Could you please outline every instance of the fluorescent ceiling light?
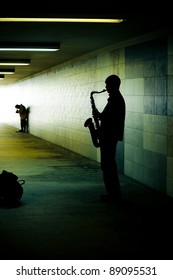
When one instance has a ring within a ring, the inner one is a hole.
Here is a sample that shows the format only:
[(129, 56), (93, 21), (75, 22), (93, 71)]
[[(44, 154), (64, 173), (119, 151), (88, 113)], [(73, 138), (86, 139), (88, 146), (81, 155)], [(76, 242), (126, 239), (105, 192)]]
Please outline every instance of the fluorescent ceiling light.
[(0, 76), (0, 80), (3, 80), (5, 76), (1, 74)]
[(111, 19), (107, 18), (108, 19), (102, 18), (0, 18), (0, 22), (57, 22), (76, 23), (120, 23), (124, 21), (124, 19), (119, 18), (115, 19)]
[(37, 42), (39, 43), (25, 42), (5, 42), (0, 42), (0, 51), (41, 51), (45, 52), (44, 51), (48, 52), (53, 51), (58, 51), (60, 48), (60, 44), (56, 42), (57, 43), (43, 43)]
[(0, 74), (14, 74), (15, 73), (15, 69), (0, 69)]
[(13, 59), (0, 59), (0, 65), (5, 65), (3, 66), (8, 65), (8, 66), (10, 65), (14, 65), (21, 66), (30, 65), (31, 61), (28, 59), (17, 59), (19, 60)]

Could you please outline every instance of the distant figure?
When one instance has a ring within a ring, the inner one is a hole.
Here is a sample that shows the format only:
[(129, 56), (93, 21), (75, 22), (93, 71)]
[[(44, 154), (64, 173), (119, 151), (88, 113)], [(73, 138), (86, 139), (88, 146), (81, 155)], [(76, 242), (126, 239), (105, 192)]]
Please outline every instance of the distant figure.
[(17, 108), (16, 113), (19, 113), (20, 117), (20, 125), (21, 129), (17, 132), (25, 132), (26, 127), (27, 123), (27, 111), (26, 107), (22, 104), (18, 105), (17, 103), (15, 106), (16, 110)]
[(27, 114), (26, 123), (26, 127), (25, 131), (28, 132), (29, 132), (29, 117), (30, 111), (30, 107), (28, 107), (26, 108)]

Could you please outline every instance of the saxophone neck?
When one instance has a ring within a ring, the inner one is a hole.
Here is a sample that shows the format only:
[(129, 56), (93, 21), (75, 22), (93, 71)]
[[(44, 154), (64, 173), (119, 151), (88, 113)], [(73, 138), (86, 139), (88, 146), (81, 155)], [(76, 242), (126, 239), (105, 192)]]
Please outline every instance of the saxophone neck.
[(106, 89), (101, 90), (103, 91), (93, 91), (90, 93), (90, 97), (94, 96), (92, 95), (96, 93), (97, 94), (101, 93), (106, 91)]

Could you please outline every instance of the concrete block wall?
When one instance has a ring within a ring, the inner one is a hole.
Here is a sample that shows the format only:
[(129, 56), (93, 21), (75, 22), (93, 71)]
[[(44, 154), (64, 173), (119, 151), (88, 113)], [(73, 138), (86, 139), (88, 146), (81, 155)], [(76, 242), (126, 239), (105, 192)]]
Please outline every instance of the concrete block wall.
[[(105, 86), (105, 78), (109, 75), (114, 73), (120, 76), (122, 81), (120, 89), (126, 101), (126, 117), (124, 141), (118, 143), (117, 158), (119, 171), (122, 172), (138, 181), (167, 194), (173, 196), (173, 179), (172, 175), (173, 159), (173, 133), (172, 128), (173, 121), (172, 117), (173, 99), (172, 91), (173, 87), (173, 80), (172, 76), (173, 72), (172, 63), (173, 50), (172, 37), (168, 41), (166, 37), (158, 38), (132, 42), (119, 46), (109, 46), (106, 48), (53, 68), (21, 82), (4, 89), (4, 94), (8, 100), (10, 108), (10, 113), (8, 110), (8, 123), (14, 126), (18, 127), (18, 119), (16, 115), (14, 118), (14, 104), (19, 103), (25, 104), (30, 108), (29, 125), (29, 132), (34, 135), (56, 144), (99, 162), (100, 156), (99, 150), (93, 146), (88, 128), (85, 128), (83, 124), (88, 117), (91, 117), (90, 92), (94, 90), (102, 90)], [(94, 95), (97, 108), (101, 111), (106, 103), (107, 97), (107, 92), (99, 95)], [(7, 123), (7, 116), (4, 112), (3, 117)]]
[[(131, 46), (125, 48), (125, 88), (127, 108), (125, 139), (125, 174), (157, 190), (172, 196), (173, 194), (172, 174), (171, 169), (173, 170), (172, 157), (173, 148), (171, 127), (173, 111), (170, 109), (172, 100), (171, 82), (172, 76), (168, 74), (169, 65), (172, 59), (170, 54), (168, 54), (168, 41), (166, 37), (152, 40)], [(171, 46), (169, 52), (171, 54)]]

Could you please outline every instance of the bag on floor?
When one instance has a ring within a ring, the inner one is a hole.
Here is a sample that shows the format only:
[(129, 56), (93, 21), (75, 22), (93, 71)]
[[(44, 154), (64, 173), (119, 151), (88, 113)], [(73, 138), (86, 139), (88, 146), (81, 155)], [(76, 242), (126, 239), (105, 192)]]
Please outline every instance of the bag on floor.
[(22, 186), (25, 182), (25, 180), (18, 180), (18, 176), (11, 172), (9, 172), (5, 170), (4, 169), (0, 175), (0, 203), (2, 203), (4, 205), (13, 205), (19, 202), (23, 194), (23, 188)]

